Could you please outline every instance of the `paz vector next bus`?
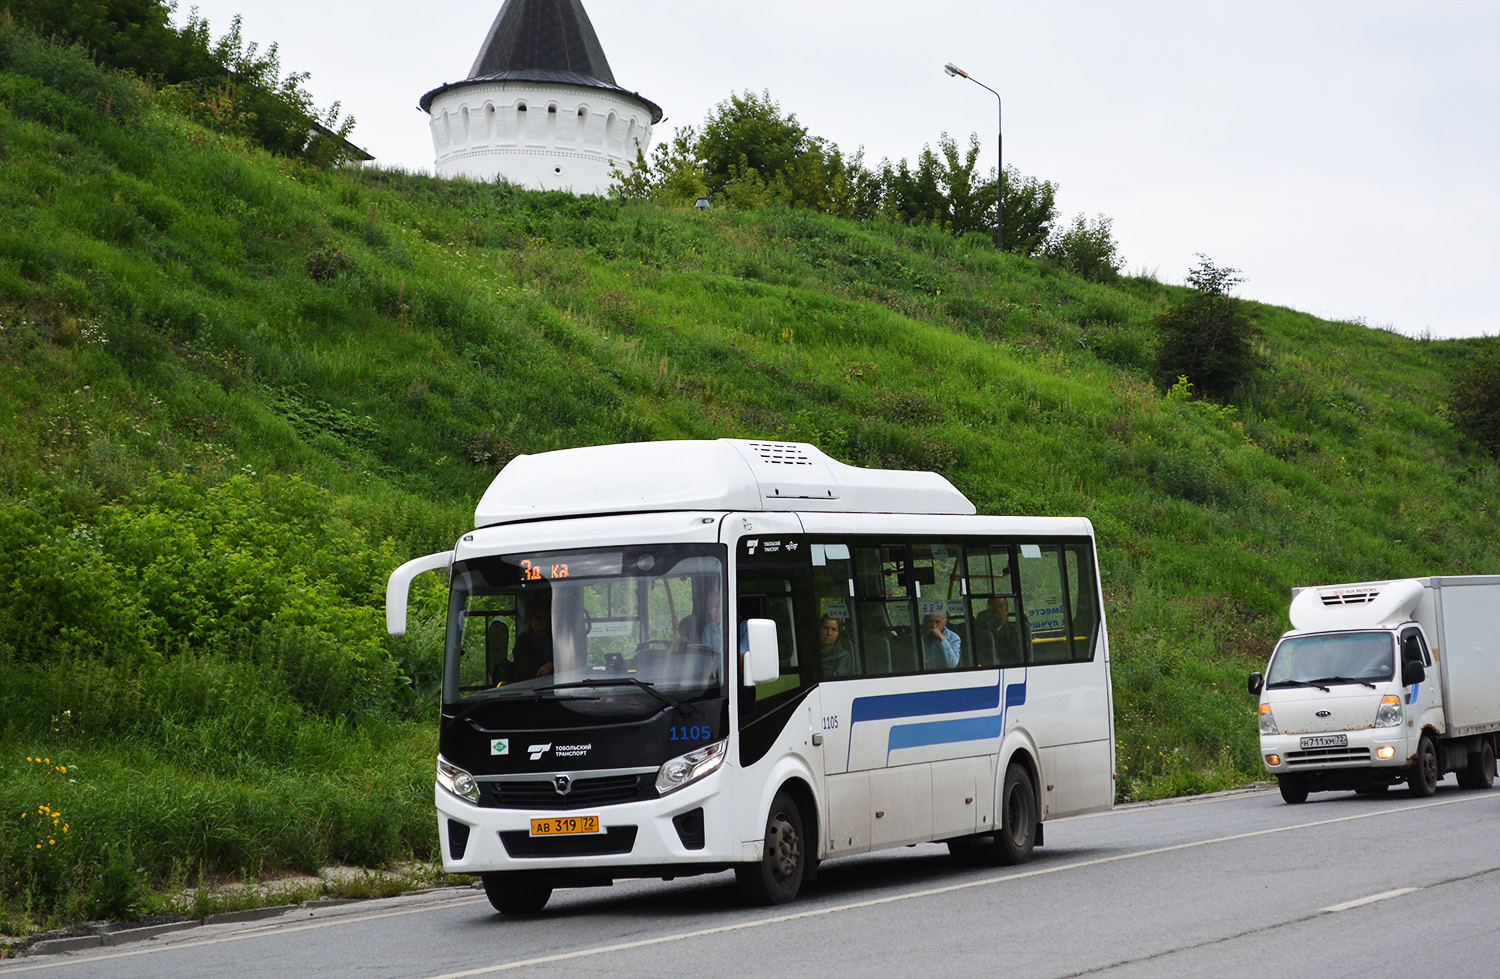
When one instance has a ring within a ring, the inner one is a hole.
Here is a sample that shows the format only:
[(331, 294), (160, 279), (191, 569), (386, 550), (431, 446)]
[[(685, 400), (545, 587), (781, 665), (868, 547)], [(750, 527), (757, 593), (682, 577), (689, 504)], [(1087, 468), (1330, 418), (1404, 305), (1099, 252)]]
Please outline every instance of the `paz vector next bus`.
[(789, 902), (825, 858), (920, 842), (943, 841), (961, 858), (1000, 863), (1023, 862), (1042, 841), (1045, 819), (1108, 808), (1113, 802), (1113, 726), (1107, 641), (1092, 528), (1087, 519), (984, 516), (940, 474), (847, 467), (810, 445), (722, 439), (607, 445), (518, 456), (499, 473), (476, 508), (476, 527), (450, 550), (404, 563), (388, 579), (388, 629), (403, 635), (410, 582), (417, 574), (445, 568), (450, 574), (435, 796), (445, 870), (479, 876), (495, 909), (515, 914), (539, 911), (555, 888), (733, 870), (745, 898), (762, 905)]

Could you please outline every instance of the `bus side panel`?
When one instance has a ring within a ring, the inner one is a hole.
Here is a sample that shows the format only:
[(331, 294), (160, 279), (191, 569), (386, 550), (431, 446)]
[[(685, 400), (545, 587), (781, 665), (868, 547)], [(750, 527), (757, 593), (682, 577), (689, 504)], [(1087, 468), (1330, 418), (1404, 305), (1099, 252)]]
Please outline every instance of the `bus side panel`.
[(1099, 657), (1093, 663), (1053, 664), (1029, 670), (1027, 702), (1014, 710), (1017, 722), (1026, 728), (1038, 747), (1044, 775), (1039, 793), (1043, 817), (1050, 818), (1111, 807), (1114, 792), (1110, 693), (1106, 679), (1108, 665)]

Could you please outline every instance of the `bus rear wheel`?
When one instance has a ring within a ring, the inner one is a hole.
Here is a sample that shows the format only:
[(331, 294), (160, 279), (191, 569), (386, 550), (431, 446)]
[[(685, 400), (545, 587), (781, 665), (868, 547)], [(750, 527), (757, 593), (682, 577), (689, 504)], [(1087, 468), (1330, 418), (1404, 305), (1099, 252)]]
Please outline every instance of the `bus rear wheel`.
[(994, 856), (1000, 864), (1011, 865), (1023, 863), (1030, 858), (1036, 841), (1037, 811), (1036, 795), (1029, 775), (1022, 766), (1013, 764), (1008, 767), (1001, 795), (1001, 822), (996, 839)]
[(522, 915), (539, 913), (549, 900), (553, 887), (545, 879), (526, 872), (496, 872), (480, 874), (486, 896), (496, 911), (505, 914)]
[(805, 838), (800, 810), (791, 795), (783, 791), (774, 797), (766, 822), (763, 858), (756, 863), (736, 867), (736, 882), (741, 895), (747, 902), (758, 905), (776, 905), (788, 903), (797, 897), (804, 874), (806, 862)]

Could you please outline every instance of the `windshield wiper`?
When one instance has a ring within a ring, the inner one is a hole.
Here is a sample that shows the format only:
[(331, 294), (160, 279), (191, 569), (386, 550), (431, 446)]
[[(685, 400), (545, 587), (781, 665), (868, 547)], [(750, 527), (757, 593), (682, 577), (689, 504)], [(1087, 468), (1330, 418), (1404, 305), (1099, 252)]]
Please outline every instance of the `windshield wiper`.
[(689, 717), (695, 712), (694, 708), (677, 700), (655, 688), (654, 684), (632, 677), (612, 677), (610, 678), (592, 678), (566, 683), (559, 683), (543, 689), (552, 690), (570, 688), (593, 688), (613, 686), (634, 686), (646, 692), (667, 705), (676, 709), (682, 717)]
[(1362, 679), (1340, 676), (1324, 677), (1317, 681), (1308, 681), (1321, 686), (1327, 684), (1361, 684), (1369, 687), (1375, 690), (1375, 684), (1366, 679)]
[(1315, 687), (1326, 692), (1330, 692), (1330, 689), (1324, 682), (1315, 680), (1282, 680), (1266, 684), (1266, 688), (1311, 687)]
[[(456, 723), (464, 720), (479, 711), (503, 701), (511, 701), (525, 699), (537, 702), (544, 700), (543, 693), (556, 687), (520, 689), (512, 687), (490, 688), (488, 695), (479, 694), (469, 699), (465, 707), (453, 716), (452, 722)], [(571, 686), (566, 684), (559, 686)]]

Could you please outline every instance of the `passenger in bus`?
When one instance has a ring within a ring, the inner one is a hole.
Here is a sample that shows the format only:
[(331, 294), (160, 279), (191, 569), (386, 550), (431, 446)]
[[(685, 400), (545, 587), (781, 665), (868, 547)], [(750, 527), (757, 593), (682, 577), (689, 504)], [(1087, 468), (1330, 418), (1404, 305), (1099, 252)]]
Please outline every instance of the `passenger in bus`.
[(552, 674), (554, 669), (554, 652), (550, 603), (533, 599), (527, 610), (527, 630), (518, 636), (513, 655), (515, 680), (523, 680)]
[(688, 646), (698, 644), (698, 631), (696, 627), (696, 618), (690, 614), (681, 618), (677, 625), (674, 641), (668, 652), (673, 655), (681, 653), (686, 650)]
[(708, 592), (708, 598), (703, 617), (704, 624), (700, 633), (699, 642), (717, 652), (723, 651), (722, 594), (720, 589), (715, 586)]
[(993, 596), (988, 599), (987, 608), (975, 617), (975, 640), (982, 648), (987, 645), (993, 645), (993, 658), (988, 662), (995, 665), (1016, 665), (1025, 662), (1025, 651), (1031, 646), (1031, 634), (1029, 624), (1023, 615), (1015, 619), (1010, 616), (1007, 597)]
[(942, 612), (934, 612), (923, 617), (922, 643), (924, 668), (931, 670), (956, 668), (960, 661), (960, 637), (946, 626), (946, 615)]
[(830, 615), (824, 614), (819, 623), (819, 642), (823, 677), (849, 676), (855, 673), (853, 652), (848, 643), (844, 638), (840, 620)]

